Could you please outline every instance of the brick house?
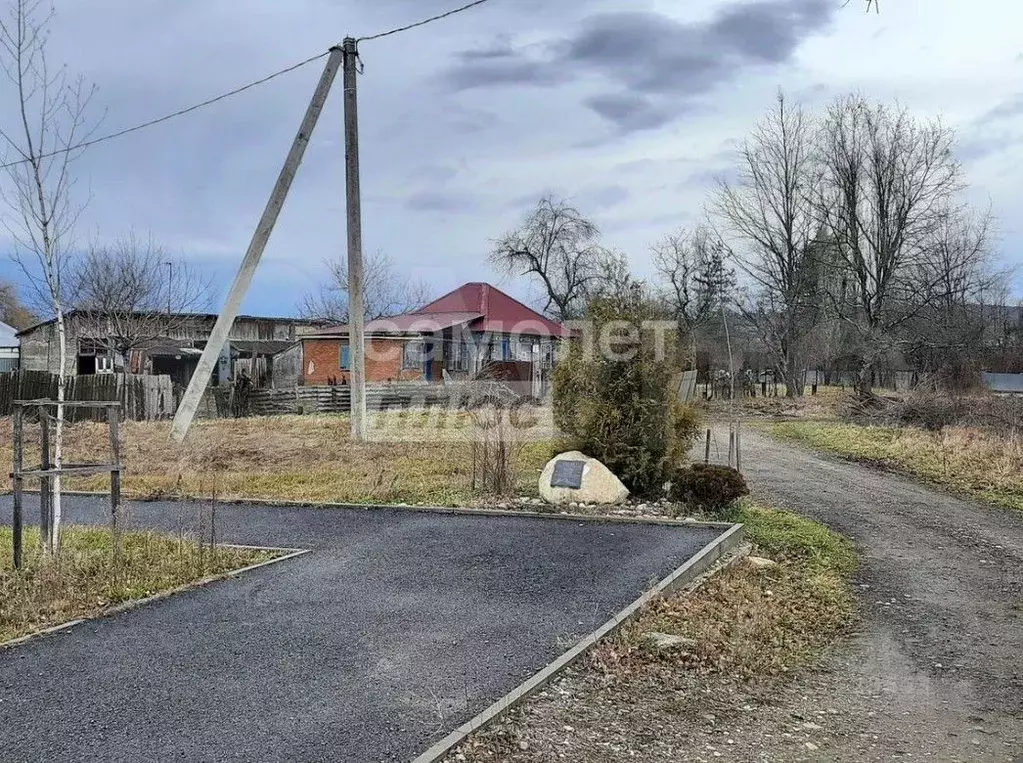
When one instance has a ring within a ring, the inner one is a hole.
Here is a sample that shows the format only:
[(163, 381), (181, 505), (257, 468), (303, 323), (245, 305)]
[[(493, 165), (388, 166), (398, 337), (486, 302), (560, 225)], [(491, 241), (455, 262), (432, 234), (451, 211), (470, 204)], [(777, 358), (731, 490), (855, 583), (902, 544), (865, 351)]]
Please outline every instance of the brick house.
[[(366, 322), (366, 382), (377, 383), (408, 381), (439, 383), (447, 379), (469, 379), (485, 371), (494, 377), (521, 382), (531, 381), (543, 391), (556, 358), (558, 342), (569, 336), (568, 330), (491, 285), (484, 283), (468, 283), (414, 312)], [(308, 385), (345, 384), (350, 381), (349, 327), (343, 324), (300, 337), (301, 364), (300, 383)]]

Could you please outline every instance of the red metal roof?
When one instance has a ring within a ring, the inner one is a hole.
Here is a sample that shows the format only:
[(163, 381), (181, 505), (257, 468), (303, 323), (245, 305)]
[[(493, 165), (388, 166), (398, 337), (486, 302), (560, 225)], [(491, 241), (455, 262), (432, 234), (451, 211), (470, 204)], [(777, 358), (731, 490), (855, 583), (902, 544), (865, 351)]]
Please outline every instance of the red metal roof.
[[(417, 314), (413, 313), (367, 321), (364, 329), (366, 334), (378, 334), (413, 335), (434, 333), (451, 327), (468, 324), (482, 317), (481, 313), (461, 311), (426, 314)], [(349, 325), (339, 325), (327, 328), (310, 335), (303, 335), (303, 339), (324, 336), (348, 335)]]
[(476, 331), (562, 337), (567, 337), (571, 334), (564, 326), (546, 318), (526, 305), (487, 283), (474, 282), (466, 284), (420, 309), (417, 314), (441, 314), (456, 311), (476, 312), (480, 317), (469, 325), (472, 331)]
[[(410, 335), (435, 333), (455, 326), (467, 325), (470, 331), (502, 333), (544, 337), (570, 337), (570, 331), (487, 283), (468, 283), (413, 313), (368, 321), (365, 326), (365, 333), (380, 335)], [(328, 328), (300, 337), (307, 338), (345, 336), (350, 332), (347, 324)]]

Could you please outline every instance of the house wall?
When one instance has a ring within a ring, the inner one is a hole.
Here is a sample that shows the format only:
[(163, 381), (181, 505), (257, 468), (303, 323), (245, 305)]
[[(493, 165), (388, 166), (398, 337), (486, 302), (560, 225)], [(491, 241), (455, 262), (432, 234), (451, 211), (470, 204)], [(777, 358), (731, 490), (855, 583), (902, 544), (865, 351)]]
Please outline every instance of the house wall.
[[(350, 372), (340, 369), (341, 344), (347, 345), (347, 340), (333, 339), (307, 339), (302, 341), (303, 354), (302, 367), (302, 382), (306, 385), (323, 385), (331, 382), (344, 383), (350, 382)], [(416, 381), (423, 379), (423, 372), (419, 370), (401, 368), (405, 339), (373, 338), (367, 339), (366, 382)]]
[(298, 385), (302, 379), (303, 361), (303, 345), (297, 342), (294, 346), (274, 356), (272, 360), (272, 386), (276, 388), (292, 387)]

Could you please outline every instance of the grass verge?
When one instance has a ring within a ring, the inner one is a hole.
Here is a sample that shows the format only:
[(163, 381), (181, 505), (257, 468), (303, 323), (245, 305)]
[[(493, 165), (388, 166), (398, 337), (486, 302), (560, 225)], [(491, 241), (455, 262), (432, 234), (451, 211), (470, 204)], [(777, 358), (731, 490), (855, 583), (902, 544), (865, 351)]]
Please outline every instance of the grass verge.
[[(776, 701), (777, 682), (819, 665), (829, 649), (848, 632), (856, 618), (856, 602), (848, 581), (856, 566), (856, 555), (848, 540), (801, 516), (745, 503), (729, 518), (744, 522), (755, 552), (778, 563), (762, 569), (745, 562), (726, 568), (695, 591), (669, 595), (651, 604), (638, 619), (598, 646), (549, 687), (452, 752), (447, 761), (543, 761), (557, 759), (591, 761), (615, 759), (610, 749), (648, 761), (676, 760), (691, 747), (700, 722), (742, 715), (759, 691), (762, 701)], [(672, 648), (655, 647), (647, 635), (652, 632), (682, 637), (680, 644)]]
[(786, 422), (761, 425), (770, 434), (852, 459), (876, 464), (908, 474), (961, 495), (1017, 510), (1023, 510), (1023, 444), (1018, 437), (997, 435), (979, 428), (963, 427), (947, 427), (938, 432), (911, 427), (883, 427), (841, 423), (803, 422)]
[(22, 570), (14, 571), (10, 557), (11, 531), (9, 527), (0, 527), (0, 548), (6, 549), (0, 568), (0, 643), (72, 620), (96, 616), (111, 606), (155, 595), (210, 576), (224, 573), (272, 558), (276, 552), (247, 549), (202, 546), (186, 539), (139, 532), (123, 534), (123, 551), (115, 557), (110, 532), (104, 529), (69, 527), (62, 534), (62, 548), (58, 558), (46, 560), (39, 553), (38, 530), (25, 530), (25, 557)]
[[(170, 440), (170, 422), (126, 422), (123, 426), (124, 492), (136, 498), (217, 496), (225, 500), (266, 499), (382, 504), (389, 503), (430, 504), (445, 506), (466, 505), (472, 501), (472, 451), (468, 438), (469, 419), (459, 413), (443, 417), (413, 412), (381, 414), (386, 425), (379, 440), (356, 444), (351, 441), (349, 417), (337, 415), (281, 416), (196, 422), (183, 447)], [(67, 427), (65, 452), (68, 461), (84, 462), (106, 460), (109, 446), (106, 425), (82, 422)], [(548, 439), (522, 443), (514, 449), (517, 495), (536, 495), (539, 472), (552, 454), (552, 445)], [(109, 490), (108, 476), (66, 480), (68, 489)], [(11, 426), (0, 424), (0, 459), (11, 459)], [(38, 462), (38, 443), (26, 445), (25, 463)], [(37, 427), (27, 427), (26, 433), (35, 437)]]

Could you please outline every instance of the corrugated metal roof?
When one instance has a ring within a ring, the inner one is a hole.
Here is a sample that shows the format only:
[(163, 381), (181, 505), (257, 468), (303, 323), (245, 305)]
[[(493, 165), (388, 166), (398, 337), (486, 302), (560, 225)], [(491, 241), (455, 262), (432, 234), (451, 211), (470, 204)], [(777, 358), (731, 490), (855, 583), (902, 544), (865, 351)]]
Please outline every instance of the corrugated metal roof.
[(475, 331), (565, 337), (569, 336), (569, 331), (560, 324), (550, 320), (507, 294), (487, 283), (475, 282), (466, 284), (420, 309), (421, 314), (443, 313), (461, 310), (478, 312), (483, 318), (470, 327)]
[[(468, 324), (482, 317), (478, 312), (450, 312), (425, 315), (413, 313), (388, 318), (374, 319), (365, 323), (365, 333), (377, 335), (410, 335), (431, 334), (451, 327)], [(310, 334), (303, 334), (299, 338), (309, 338), (347, 336), (349, 332), (349, 325), (338, 325)]]

